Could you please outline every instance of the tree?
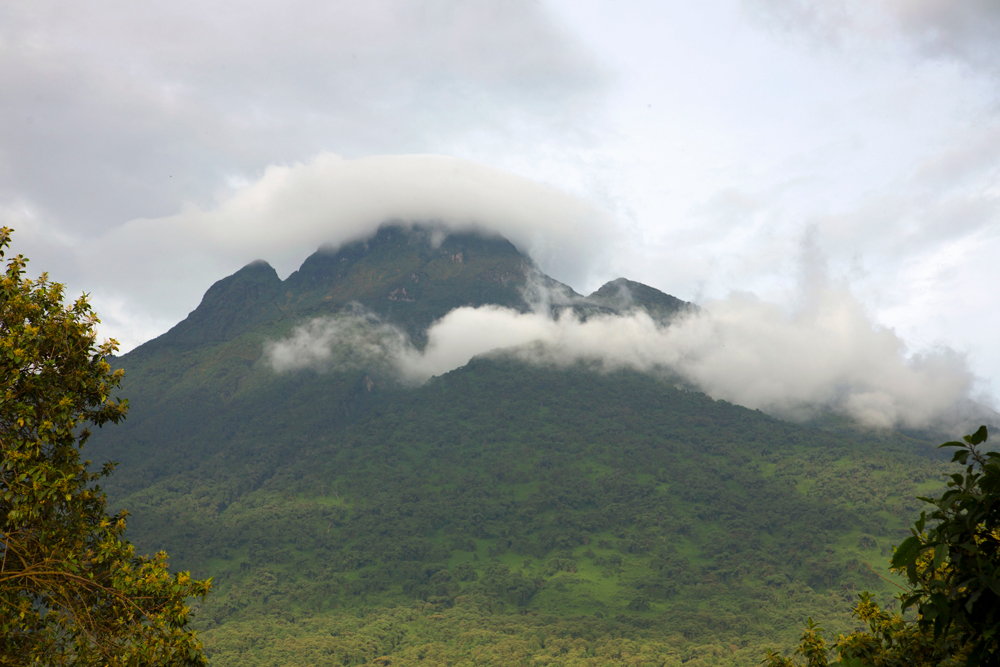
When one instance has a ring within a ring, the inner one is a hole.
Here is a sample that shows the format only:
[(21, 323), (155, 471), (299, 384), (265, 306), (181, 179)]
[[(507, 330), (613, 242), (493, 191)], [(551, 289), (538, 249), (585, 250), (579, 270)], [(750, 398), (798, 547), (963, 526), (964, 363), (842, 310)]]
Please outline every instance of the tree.
[[(957, 448), (952, 460), (966, 467), (964, 473), (953, 473), (942, 496), (919, 498), (935, 507), (929, 516), (923, 511), (911, 530), (912, 534), (895, 549), (890, 568), (906, 577), (911, 588), (900, 595), (901, 613), (889, 613), (881, 609), (867, 592), (862, 594), (853, 614), (868, 625), (868, 630), (841, 636), (834, 647), (844, 667), (908, 665), (917, 666), (945, 665), (990, 666), (1000, 664), (1000, 453), (979, 451), (979, 446), (987, 440), (987, 427), (981, 426), (975, 434), (964, 436), (964, 442), (949, 442), (940, 446)], [(826, 667), (828, 651), (817, 626), (810, 621), (797, 653), (805, 657), (809, 667)], [(792, 667), (795, 662), (770, 651), (763, 662), (769, 667)], [(908, 609), (916, 610), (915, 620), (903, 616)]]
[[(64, 287), (43, 275), (35, 281), (23, 276), (27, 260), (19, 255), (9, 260), (0, 282), (0, 516), (0, 665), (206, 665), (199, 640), (187, 627), (191, 611), (185, 600), (208, 593), (212, 581), (194, 581), (187, 572), (169, 573), (166, 553), (139, 557), (124, 536), (126, 512), (108, 516), (106, 494), (93, 482), (113, 472), (113, 462), (94, 472), (79, 453), (90, 435), (89, 427), (117, 423), (126, 416), (127, 401), (110, 398), (124, 376), (121, 370), (112, 371), (106, 359), (118, 348), (114, 340), (97, 345), (95, 327), (99, 322), (84, 295), (69, 306), (63, 303)], [(0, 227), (0, 257), (4, 256), (12, 230)]]
[(913, 535), (899, 545), (892, 560), (892, 567), (905, 572), (913, 591), (902, 598), (902, 609), (914, 607), (918, 610), (920, 630), (933, 633), (935, 641), (952, 638), (969, 650), (968, 665), (997, 664), (1000, 660), (1000, 525), (1000, 454), (995, 452), (981, 453), (977, 447), (987, 439), (987, 428), (982, 426), (974, 435), (965, 436), (964, 442), (949, 442), (940, 446), (957, 448), (952, 460), (966, 466), (965, 473), (952, 474), (947, 491), (939, 498), (920, 498), (935, 507), (930, 516), (933, 526), (925, 531), (928, 517), (923, 512), (912, 531)]

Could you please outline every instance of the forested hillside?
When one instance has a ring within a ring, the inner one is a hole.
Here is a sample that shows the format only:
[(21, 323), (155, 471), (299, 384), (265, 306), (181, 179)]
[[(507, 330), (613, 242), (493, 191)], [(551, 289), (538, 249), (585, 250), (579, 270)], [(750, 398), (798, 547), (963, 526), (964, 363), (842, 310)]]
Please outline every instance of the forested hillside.
[[(830, 417), (820, 426), (794, 424), (677, 387), (666, 378), (628, 371), (600, 372), (583, 364), (569, 367), (536, 366), (493, 353), (415, 388), (398, 382), (383, 369), (361, 367), (276, 373), (263, 358), (264, 346), (306, 319), (359, 303), (419, 339), (426, 325), (456, 306), (493, 303), (526, 310), (533, 280), (557, 287), (504, 240), (452, 236), (436, 247), (428, 238), (388, 229), (369, 242), (316, 255), (284, 282), (266, 265), (254, 264), (213, 286), (196, 312), (172, 331), (119, 359), (132, 412), (124, 426), (97, 433), (85, 454), (96, 461), (115, 457), (122, 465), (106, 486), (115, 505), (130, 510), (129, 536), (143, 550), (168, 549), (175, 567), (215, 578), (216, 590), (197, 613), (202, 635), (214, 665), (435, 664), (723, 665), (760, 663), (763, 646), (791, 647), (807, 613), (835, 631), (850, 628), (849, 606), (864, 588), (890, 602), (885, 564), (920, 505), (914, 498), (942, 487), (943, 464), (929, 443), (896, 433), (864, 430)], [(618, 281), (585, 298), (559, 287), (565, 305), (582, 313), (643, 307), (664, 321), (687, 305), (645, 286)]]

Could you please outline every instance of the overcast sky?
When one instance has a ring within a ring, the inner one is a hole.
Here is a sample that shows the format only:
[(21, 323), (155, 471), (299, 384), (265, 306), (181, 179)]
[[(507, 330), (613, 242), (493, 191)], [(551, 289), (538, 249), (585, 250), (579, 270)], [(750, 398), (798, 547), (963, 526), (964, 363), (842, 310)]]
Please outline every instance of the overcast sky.
[(745, 291), (794, 313), (814, 276), (853, 294), (876, 325), (894, 330), (911, 354), (948, 347), (966, 356), (982, 390), (995, 396), (1000, 388), (1000, 262), (1000, 4), (990, 0), (705, 0), (698, 2), (347, 0), (265, 2), (0, 1), (0, 222), (15, 228), (14, 250), (30, 256), (32, 272), (48, 271), (75, 293), (89, 291), (109, 334), (126, 350), (167, 330), (195, 307), (210, 283), (261, 257), (287, 276), (318, 244), (356, 238), (386, 216), (440, 218), (458, 226), (474, 222), (506, 233), (555, 277), (586, 293), (620, 274), (701, 304)]

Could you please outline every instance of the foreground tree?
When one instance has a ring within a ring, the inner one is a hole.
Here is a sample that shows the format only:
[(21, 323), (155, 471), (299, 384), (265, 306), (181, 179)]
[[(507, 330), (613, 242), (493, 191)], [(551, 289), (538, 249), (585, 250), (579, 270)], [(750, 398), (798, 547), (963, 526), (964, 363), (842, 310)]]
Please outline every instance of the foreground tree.
[[(79, 455), (90, 434), (88, 427), (120, 422), (125, 416), (128, 402), (110, 398), (122, 379), (122, 371), (112, 371), (105, 359), (117, 349), (114, 341), (96, 344), (96, 318), (84, 296), (68, 307), (63, 302), (63, 286), (49, 281), (45, 273), (36, 281), (24, 277), (26, 260), (19, 255), (9, 260), (0, 282), (0, 568), (0, 665), (206, 665), (199, 640), (186, 627), (191, 613), (184, 600), (208, 593), (211, 581), (194, 581), (187, 572), (169, 573), (165, 552), (149, 557), (135, 555), (133, 546), (124, 538), (126, 512), (108, 516), (106, 496), (94, 481), (113, 472), (113, 463), (94, 473)], [(0, 258), (9, 245), (11, 229), (0, 227)]]
[[(831, 664), (853, 667), (964, 665), (971, 667), (1000, 665), (1000, 453), (979, 451), (988, 434), (984, 425), (975, 434), (964, 436), (964, 442), (949, 442), (940, 446), (957, 448), (952, 460), (966, 467), (963, 473), (953, 473), (942, 496), (919, 498), (935, 507), (929, 516), (923, 511), (906, 539), (896, 548), (890, 567), (907, 578), (911, 588), (899, 596), (902, 614), (911, 608), (917, 612), (914, 620), (882, 610), (866, 592), (853, 610), (856, 617), (866, 623), (869, 629), (840, 637), (834, 647), (828, 650), (819, 628), (810, 619), (796, 654), (804, 657), (808, 667), (827, 667), (829, 651), (836, 650), (840, 661)], [(770, 651), (763, 662), (769, 667), (793, 667), (795, 661)]]

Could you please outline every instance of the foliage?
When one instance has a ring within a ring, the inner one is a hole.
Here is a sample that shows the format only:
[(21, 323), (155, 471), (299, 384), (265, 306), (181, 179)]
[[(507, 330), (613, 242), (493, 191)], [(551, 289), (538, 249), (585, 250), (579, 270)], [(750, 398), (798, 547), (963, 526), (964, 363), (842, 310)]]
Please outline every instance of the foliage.
[[(44, 273), (37, 281), (23, 277), (26, 260), (19, 255), (9, 260), (0, 285), (0, 502), (3, 526), (0, 565), (0, 665), (105, 663), (109, 665), (204, 664), (200, 643), (186, 627), (189, 617), (186, 597), (206, 594), (211, 583), (192, 580), (186, 571), (170, 576), (163, 551), (151, 558), (135, 556), (133, 546), (124, 539), (125, 513), (107, 516), (105, 493), (91, 483), (112, 473), (113, 464), (91, 473), (88, 461), (80, 461), (80, 449), (90, 437), (88, 426), (119, 422), (126, 415), (127, 403), (109, 397), (122, 379), (122, 371), (112, 372), (106, 358), (115, 350), (115, 342), (95, 344), (97, 319), (83, 296), (70, 306), (63, 306), (63, 286), (49, 281)], [(9, 244), (11, 229), (0, 229), (0, 258)]]
[[(970, 645), (969, 665), (1000, 663), (1000, 514), (1000, 454), (994, 452), (982, 453), (976, 448), (987, 439), (987, 429), (983, 425), (975, 434), (965, 436), (964, 442), (948, 442), (941, 446), (958, 448), (952, 460), (966, 466), (965, 473), (952, 474), (946, 491), (940, 498), (920, 498), (936, 507), (928, 517), (923, 512), (911, 536), (898, 547), (891, 565), (904, 571), (914, 591), (903, 598), (903, 608), (916, 607), (921, 631), (932, 631), (936, 641), (954, 640), (957, 645)], [(933, 525), (925, 531), (927, 518)]]
[[(953, 461), (966, 466), (965, 473), (951, 474), (947, 490), (939, 497), (920, 497), (937, 508), (929, 516), (923, 511), (907, 539), (896, 548), (890, 567), (905, 574), (911, 588), (899, 596), (902, 613), (913, 607), (917, 613), (915, 620), (882, 610), (869, 593), (862, 593), (852, 613), (869, 627), (840, 638), (835, 648), (844, 667), (912, 665), (918, 667), (940, 665), (994, 665), (1000, 662), (1000, 644), (997, 633), (1000, 623), (1000, 457), (994, 452), (983, 453), (976, 448), (988, 439), (985, 425), (974, 434), (965, 436), (964, 442), (948, 442), (940, 447), (957, 447)], [(809, 667), (827, 665), (822, 641), (811, 622), (796, 653), (806, 655)], [(794, 661), (770, 650), (763, 661), (770, 667), (790, 667)]]
[[(216, 578), (218, 590), (203, 607), (198, 622), (213, 662), (231, 659), (233, 632), (271, 638), (270, 625), (372, 613), (419, 601), (444, 614), (467, 598), (509, 620), (511, 631), (528, 642), (534, 623), (600, 615), (622, 633), (643, 633), (641, 640), (670, 642), (675, 634), (689, 647), (734, 646), (740, 664), (754, 663), (753, 647), (778, 638), (792, 645), (796, 623), (787, 615), (810, 611), (828, 627), (846, 630), (850, 622), (845, 602), (881, 581), (864, 566), (904, 536), (904, 519), (918, 510), (913, 497), (934, 487), (943, 463), (913, 452), (921, 443), (846, 438), (784, 422), (634, 373), (597, 374), (586, 368), (546, 369), (500, 360), (481, 360), (414, 390), (396, 391), (379, 381), (369, 393), (362, 372), (280, 376), (255, 368), (229, 399), (178, 392), (169, 404), (187, 418), (167, 431), (160, 420), (166, 409), (103, 435), (100, 444), (141, 443), (115, 477), (117, 501), (134, 510), (129, 532), (147, 548), (166, 547), (180, 564)], [(734, 652), (726, 647), (698, 659), (732, 665)], [(212, 388), (212, 376), (197, 374), (190, 380)], [(204, 416), (192, 417), (203, 400), (210, 408)]]
[[(799, 646), (794, 654), (804, 656), (806, 667), (828, 667), (827, 655), (829, 651), (822, 635), (823, 629), (810, 616), (806, 623), (806, 628), (801, 637)], [(795, 662), (768, 648), (764, 662), (769, 667), (795, 667)]]
[(866, 631), (856, 631), (846, 636), (841, 636), (835, 647), (840, 657), (840, 663), (846, 667), (859, 667), (866, 664), (875, 667), (892, 667), (898, 665), (911, 665), (915, 667), (957, 667), (965, 662), (968, 652), (968, 646), (949, 638), (936, 639), (922, 629), (919, 624), (905, 618), (899, 613), (891, 613), (881, 609), (869, 593), (862, 593), (852, 613), (869, 627)]
[[(143, 549), (167, 548), (177, 565), (216, 579), (217, 590), (199, 611), (196, 624), (213, 664), (393, 664), (588, 665), (623, 664), (752, 665), (768, 643), (791, 652), (807, 614), (835, 633), (853, 628), (848, 606), (865, 587), (883, 604), (892, 602), (889, 586), (865, 565), (888, 554), (920, 507), (914, 497), (938, 491), (943, 464), (933, 446), (898, 434), (857, 430), (831, 419), (820, 426), (790, 424), (674, 385), (670, 379), (631, 372), (602, 373), (586, 366), (538, 367), (497, 356), (480, 359), (417, 388), (402, 388), (373, 367), (275, 374), (262, 357), (262, 348), (303, 319), (332, 312), (355, 300), (413, 334), (456, 305), (492, 303), (523, 307), (516, 272), (523, 258), (514, 250), (469, 238), (450, 238), (437, 248), (386, 232), (374, 239), (317, 255), (285, 282), (259, 264), (217, 283), (185, 324), (117, 360), (128, 372), (122, 388), (134, 406), (123, 426), (96, 434), (88, 447), (122, 464), (105, 486), (114, 506), (130, 507), (129, 535)], [(643, 305), (674, 307), (668, 296), (626, 285)], [(622, 291), (612, 283), (599, 306), (619, 308)]]

